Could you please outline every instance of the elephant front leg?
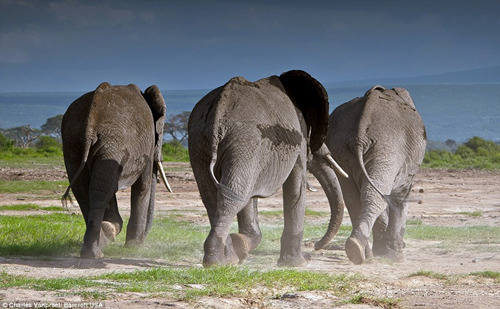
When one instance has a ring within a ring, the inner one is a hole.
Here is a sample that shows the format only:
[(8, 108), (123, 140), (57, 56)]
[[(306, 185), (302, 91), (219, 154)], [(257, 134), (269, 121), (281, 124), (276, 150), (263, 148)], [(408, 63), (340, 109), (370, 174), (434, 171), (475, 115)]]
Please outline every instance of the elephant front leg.
[(252, 198), (245, 208), (238, 213), (238, 222), (239, 232), (231, 234), (231, 239), (234, 250), (239, 259), (239, 263), (242, 263), (249, 253), (256, 248), (261, 241), (262, 237), (258, 221), (258, 212), (257, 210), (258, 198)]
[(280, 257), (278, 261), (278, 266), (297, 267), (302, 267), (307, 265), (310, 259), (304, 257), (302, 250), (303, 227), (305, 212), (306, 192), (306, 182), (304, 177), (305, 171), (296, 165), (283, 185), (284, 228), (281, 240), (281, 248)]

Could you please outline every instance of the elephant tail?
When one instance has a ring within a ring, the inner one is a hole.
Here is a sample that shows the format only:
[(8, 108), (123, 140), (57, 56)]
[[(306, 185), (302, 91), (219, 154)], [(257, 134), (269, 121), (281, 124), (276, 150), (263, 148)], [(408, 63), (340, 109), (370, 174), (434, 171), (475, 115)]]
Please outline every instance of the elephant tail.
[(367, 171), (365, 167), (364, 160), (363, 161), (362, 147), (358, 146), (356, 152), (357, 150), (358, 161), (362, 171), (365, 176), (370, 184), (390, 207), (395, 207), (395, 200), (399, 198), (397, 197), (393, 197), (392, 194), (387, 195), (381, 192), (379, 188), (374, 184)]
[(69, 199), (70, 204), (74, 206), (74, 204), (70, 194), (69, 195), (70, 189), (71, 189), (86, 165), (89, 152), (92, 142), (88, 139), (84, 148), (84, 153), (80, 165), (78, 169), (71, 180), (70, 183), (67, 188), (61, 199), (62, 206), (66, 209), (68, 209), (67, 202)]
[(215, 175), (215, 166), (217, 162), (217, 147), (214, 147), (212, 153), (212, 157), (211, 161), (209, 165), (209, 172), (215, 186), (223, 195), (225, 197), (231, 200), (242, 201), (246, 201), (243, 197), (239, 195), (230, 188), (224, 184), (219, 181)]
[(216, 187), (219, 188), (220, 184), (218, 180), (215, 175), (214, 168), (215, 170), (215, 166), (217, 159), (217, 154), (218, 153), (214, 152), (212, 154), (212, 159), (209, 165), (209, 171), (213, 181), (214, 181)]

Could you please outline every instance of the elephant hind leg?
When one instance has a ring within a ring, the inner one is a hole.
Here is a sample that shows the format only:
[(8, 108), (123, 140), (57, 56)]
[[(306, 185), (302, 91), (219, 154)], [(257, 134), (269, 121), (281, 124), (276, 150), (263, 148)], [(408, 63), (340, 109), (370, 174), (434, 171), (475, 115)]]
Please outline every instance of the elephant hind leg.
[(262, 237), (258, 221), (258, 212), (257, 210), (258, 198), (252, 198), (242, 211), (237, 214), (239, 231), (240, 232), (231, 234), (231, 238), (234, 250), (240, 261), (241, 264), (252, 250), (253, 250), (260, 244)]
[(84, 243), (80, 253), (82, 258), (98, 258), (103, 256), (102, 249), (108, 245), (109, 239), (105, 236), (102, 225), (105, 214), (117, 190), (120, 168), (117, 163), (111, 160), (105, 160), (103, 161), (98, 161), (94, 164), (90, 184), (90, 191), (89, 195), (90, 205), (88, 214), (87, 227), (84, 238)]
[(105, 212), (103, 220), (101, 227), (105, 236), (111, 241), (114, 241), (115, 237), (122, 231), (123, 221), (119, 213), (118, 208), (116, 197), (116, 193), (109, 203), (108, 207)]
[(131, 187), (131, 206), (130, 217), (128, 223), (126, 237), (126, 246), (134, 245), (143, 243), (147, 235), (149, 229), (148, 224), (149, 210), (150, 204), (152, 180), (151, 176), (152, 172), (152, 166), (147, 167), (141, 175)]
[[(217, 198), (215, 212), (208, 211), (212, 216), (210, 220), (211, 228), (210, 232), (204, 244), (204, 250), (205, 254), (203, 260), (203, 265), (207, 267), (215, 265), (219, 265), (236, 264), (240, 262), (240, 258), (236, 252), (233, 243), (233, 237), (229, 236), (230, 225), (239, 212), (243, 210), (251, 201), (240, 199), (235, 199), (226, 196), (220, 189), (217, 193)], [(248, 251), (249, 248), (247, 240), (240, 241), (242, 237), (235, 236), (234, 238), (237, 243), (237, 248), (243, 256), (243, 252)]]

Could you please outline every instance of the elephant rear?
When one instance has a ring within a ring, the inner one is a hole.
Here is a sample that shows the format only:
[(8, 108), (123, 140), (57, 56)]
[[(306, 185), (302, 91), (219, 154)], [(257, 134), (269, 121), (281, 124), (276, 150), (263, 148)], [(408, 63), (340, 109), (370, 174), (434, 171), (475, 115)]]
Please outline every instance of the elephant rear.
[(354, 99), (336, 108), (330, 116), (330, 126), (327, 138), (327, 143), (333, 156), (350, 175), (351, 179), (341, 179), (342, 190), (353, 224), (353, 231), (346, 244), (346, 252), (350, 260), (357, 264), (362, 263), (371, 252), (367, 241), (373, 228), (373, 254), (386, 256), (396, 261), (402, 261), (403, 236), (406, 219), (406, 201), (412, 185), (414, 176), (418, 170), (425, 154), (426, 138), (425, 127), (408, 92), (402, 88), (387, 90), (379, 85), (369, 89), (363, 97)]
[[(304, 266), (308, 262), (302, 253), (301, 246), (305, 205), (306, 172), (309, 148), (314, 155), (326, 156), (318, 151), (326, 148), (323, 143), (328, 123), (328, 98), (322, 85), (308, 74), (302, 71), (294, 70), (253, 82), (237, 77), (211, 92), (197, 103), (191, 114), (189, 122), (189, 146), (190, 160), (199, 190), (210, 220), (211, 230), (204, 244), (205, 255), (203, 261), (205, 266), (240, 262), (259, 244), (261, 237), (257, 217), (257, 198), (270, 196), (283, 187), (284, 227), (278, 264), (289, 266)], [(231, 221), (237, 216), (239, 233), (229, 233)], [(328, 183), (335, 174), (325, 172), (324, 183)], [(323, 167), (318, 164), (317, 175), (322, 172)]]
[(87, 228), (81, 253), (82, 257), (94, 258), (102, 256), (101, 249), (121, 231), (122, 221), (118, 208), (115, 193), (120, 189), (131, 187), (131, 213), (127, 230), (127, 243), (142, 243), (151, 226), (153, 215), (156, 178), (157, 170), (154, 163), (161, 160), (161, 143), (166, 106), (158, 87), (152, 85), (143, 94), (138, 87), (132, 84), (125, 86), (112, 86), (108, 83), (102, 83), (95, 90), (84, 95), (73, 102), (64, 115), (61, 128), (65, 164), (70, 184), (62, 199), (67, 197), (71, 188), (78, 202), (86, 223)]

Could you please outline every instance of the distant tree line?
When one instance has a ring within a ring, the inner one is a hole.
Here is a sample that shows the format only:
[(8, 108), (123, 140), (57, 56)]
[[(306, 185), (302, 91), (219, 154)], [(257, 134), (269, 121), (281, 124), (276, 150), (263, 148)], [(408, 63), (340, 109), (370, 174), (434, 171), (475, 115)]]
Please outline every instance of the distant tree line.
[[(0, 129), (0, 133), (2, 136), (3, 143), (22, 148), (28, 148), (33, 146), (41, 140), (47, 141), (47, 138), (55, 139), (56, 144), (61, 142), (61, 126), (63, 114), (61, 114), (47, 119), (40, 129), (33, 128), (29, 125), (25, 125), (7, 129)], [(186, 146), (188, 134), (187, 126), (190, 113), (186, 111), (179, 114), (167, 116), (164, 126), (164, 139), (178, 143)]]
[(436, 168), (452, 168), (460, 169), (467, 168), (490, 169), (500, 169), (500, 145), (494, 142), (483, 139), (479, 137), (473, 137), (463, 144), (459, 145), (454, 140), (449, 140), (445, 141), (446, 147), (437, 147), (433, 149), (428, 149), (425, 155), (423, 163), (423, 167)]
[[(433, 168), (467, 168), (500, 169), (500, 145), (492, 141), (485, 140), (479, 137), (473, 137), (464, 144), (460, 144), (450, 139), (444, 142), (429, 142), (422, 167)], [(36, 154), (49, 155), (62, 155), (61, 138), (61, 130), (62, 114), (47, 119), (40, 129), (32, 128), (28, 125), (7, 129), (0, 129), (0, 152), (1, 158), (12, 157), (25, 153), (31, 154), (34, 150)], [(165, 161), (189, 161), (187, 147), (188, 132), (187, 128), (190, 112), (185, 111), (179, 114), (169, 115), (166, 119), (164, 126), (164, 138), (163, 153)]]

